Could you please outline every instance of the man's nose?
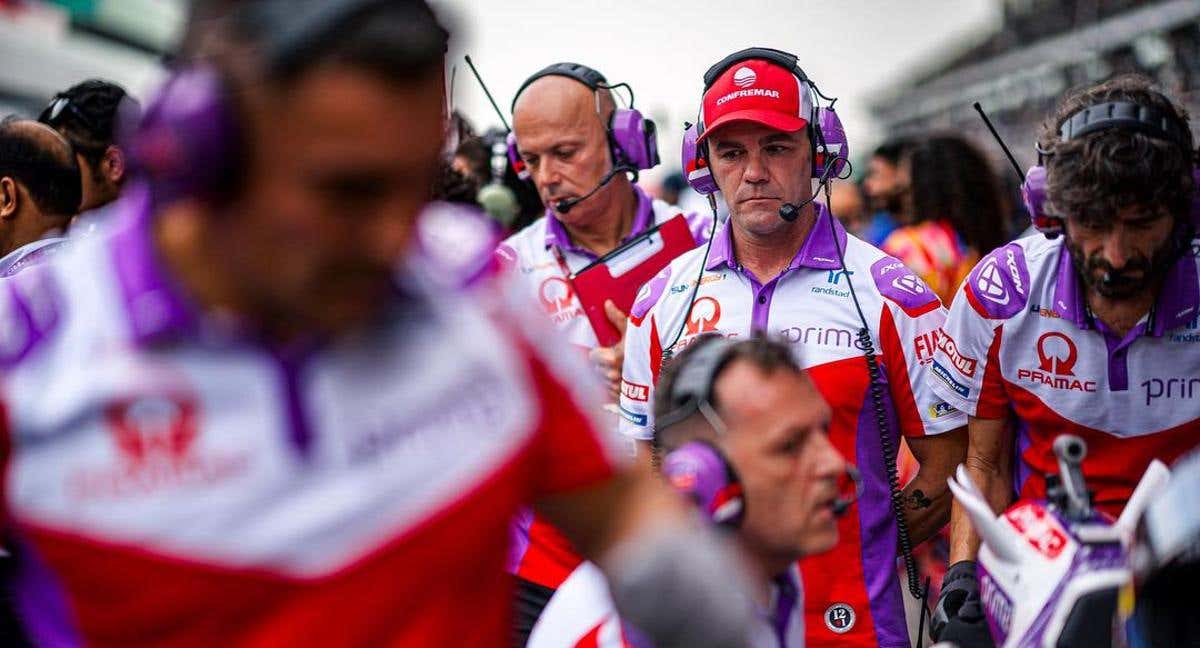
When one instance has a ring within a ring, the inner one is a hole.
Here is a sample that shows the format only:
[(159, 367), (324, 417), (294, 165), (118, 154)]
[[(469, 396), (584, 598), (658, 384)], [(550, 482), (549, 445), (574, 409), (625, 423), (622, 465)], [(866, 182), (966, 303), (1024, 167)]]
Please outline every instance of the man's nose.
[(1115, 269), (1121, 269), (1126, 266), (1130, 258), (1128, 238), (1124, 233), (1120, 227), (1114, 227), (1108, 234), (1104, 240), (1103, 246), (1101, 251), (1104, 259)]
[(817, 449), (820, 454), (820, 460), (818, 464), (819, 475), (824, 478), (839, 479), (846, 470), (847, 464), (843, 456), (833, 445), (830, 441), (827, 435), (822, 434), (820, 440), (820, 445)]
[(550, 160), (542, 160), (538, 165), (536, 170), (533, 174), (533, 179), (538, 187), (544, 191), (548, 189), (554, 189), (560, 183), (562, 178), (561, 171), (558, 164)]
[(764, 160), (762, 156), (754, 153), (748, 153), (745, 170), (743, 174), (743, 181), (748, 183), (757, 184), (765, 182), (769, 179), (769, 174)]

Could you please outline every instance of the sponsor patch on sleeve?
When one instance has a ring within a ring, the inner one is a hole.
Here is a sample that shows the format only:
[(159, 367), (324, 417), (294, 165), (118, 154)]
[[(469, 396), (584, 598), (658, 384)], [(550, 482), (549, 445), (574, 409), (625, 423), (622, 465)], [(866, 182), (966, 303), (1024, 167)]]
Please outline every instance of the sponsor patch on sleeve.
[(970, 394), (970, 389), (953, 378), (948, 370), (935, 360), (932, 364), (932, 372), (958, 394), (964, 398), (968, 398)]
[(936, 419), (956, 413), (957, 411), (954, 407), (943, 401), (928, 406), (928, 412), (931, 419)]
[(647, 424), (647, 415), (634, 412), (631, 411), (622, 406), (623, 407), (619, 407), (622, 418), (634, 425), (645, 427)]
[(648, 402), (649, 390), (648, 386), (630, 382), (622, 378), (621, 385), (621, 394), (625, 397), (635, 401), (644, 402)]

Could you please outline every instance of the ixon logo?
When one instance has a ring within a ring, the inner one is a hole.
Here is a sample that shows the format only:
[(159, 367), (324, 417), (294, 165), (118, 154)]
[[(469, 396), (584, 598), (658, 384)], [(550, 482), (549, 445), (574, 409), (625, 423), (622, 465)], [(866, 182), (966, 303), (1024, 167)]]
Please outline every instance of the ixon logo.
[(1200, 395), (1200, 378), (1189, 378), (1153, 378), (1140, 384), (1143, 389), (1146, 406), (1151, 405), (1152, 401), (1162, 398), (1169, 399), (1191, 399)]

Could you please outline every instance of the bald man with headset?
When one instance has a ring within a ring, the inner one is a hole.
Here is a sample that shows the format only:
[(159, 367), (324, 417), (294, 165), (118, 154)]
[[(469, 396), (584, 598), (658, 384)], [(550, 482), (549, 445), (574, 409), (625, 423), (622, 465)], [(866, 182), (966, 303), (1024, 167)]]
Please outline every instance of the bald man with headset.
[[(628, 88), (628, 84), (610, 84), (602, 73), (579, 63), (556, 63), (534, 73), (520, 87), (513, 102), (513, 132), (509, 138), (509, 157), (519, 176), (533, 183), (546, 207), (545, 215), (498, 246), (497, 257), (540, 304), (569, 343), (590, 358), (609, 387), (612, 400), (616, 401), (623, 358), (623, 341), (610, 346), (602, 346), (574, 288), (571, 275), (681, 213), (677, 207), (652, 198), (636, 184), (638, 172), (659, 164), (654, 123), (632, 108), (617, 107), (613, 89)], [(522, 646), (555, 591), (583, 561), (559, 531), (527, 513), (516, 519), (510, 565), (518, 580), (516, 643)], [(606, 315), (619, 332), (624, 330), (627, 315), (611, 301), (605, 304)], [(709, 221), (688, 213), (684, 216), (695, 240), (702, 240)]]

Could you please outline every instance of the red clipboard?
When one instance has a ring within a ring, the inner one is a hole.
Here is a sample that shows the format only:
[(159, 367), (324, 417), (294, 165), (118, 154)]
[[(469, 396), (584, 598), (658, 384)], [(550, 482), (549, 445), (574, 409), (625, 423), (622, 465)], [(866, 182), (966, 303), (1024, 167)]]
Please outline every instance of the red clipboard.
[(612, 346), (621, 340), (620, 332), (609, 321), (604, 309), (605, 300), (610, 300), (623, 312), (628, 313), (641, 287), (681, 254), (696, 247), (697, 243), (690, 230), (685, 215), (679, 214), (635, 237), (572, 275), (570, 281), (600, 344), (604, 346)]

